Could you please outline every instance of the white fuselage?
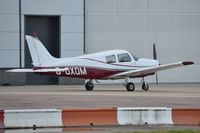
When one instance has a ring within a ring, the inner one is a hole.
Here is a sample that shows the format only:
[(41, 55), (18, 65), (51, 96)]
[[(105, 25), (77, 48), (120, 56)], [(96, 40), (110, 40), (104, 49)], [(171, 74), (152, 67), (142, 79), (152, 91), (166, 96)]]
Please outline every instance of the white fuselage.
[[(55, 61), (50, 63), (46, 62), (46, 66), (41, 67), (43, 68), (47, 67), (56, 68), (57, 70), (65, 68), (65, 69), (67, 69), (62, 72), (56, 73), (57, 76), (63, 76), (76, 77), (85, 78), (106, 79), (110, 77), (110, 75), (116, 74), (119, 72), (124, 72), (126, 71), (139, 69), (147, 67), (158, 66), (159, 62), (156, 60), (139, 58), (135, 59), (128, 51), (122, 50), (112, 50), (108, 51), (100, 52), (92, 54), (88, 54), (76, 57), (70, 58), (63, 58), (55, 59)], [(119, 56), (124, 54), (129, 57), (127, 61), (120, 61)], [(105, 59), (111, 55), (114, 59), (115, 57), (115, 62), (110, 63)], [(36, 67), (36, 69), (41, 69), (38, 67)], [(85, 73), (86, 74), (88, 75), (86, 77)]]

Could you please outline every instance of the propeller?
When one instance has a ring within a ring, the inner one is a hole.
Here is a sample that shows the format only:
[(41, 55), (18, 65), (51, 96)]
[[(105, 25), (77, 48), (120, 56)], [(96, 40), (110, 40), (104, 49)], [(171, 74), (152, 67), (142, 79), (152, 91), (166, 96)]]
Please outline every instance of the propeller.
[[(153, 59), (156, 60), (157, 60), (157, 56), (155, 42), (153, 45)], [(158, 77), (157, 72), (155, 73), (156, 77), (156, 82), (158, 86)]]
[(153, 47), (153, 59), (156, 60), (157, 60), (156, 47), (154, 42)]

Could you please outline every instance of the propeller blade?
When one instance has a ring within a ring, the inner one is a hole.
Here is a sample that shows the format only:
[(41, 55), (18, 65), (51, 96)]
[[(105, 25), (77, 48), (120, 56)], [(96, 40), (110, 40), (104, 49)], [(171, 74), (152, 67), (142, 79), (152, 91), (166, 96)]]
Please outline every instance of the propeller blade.
[(156, 71), (155, 75), (156, 73), (156, 83), (158, 86), (158, 76)]
[[(153, 45), (153, 59), (156, 60), (157, 60), (157, 56), (155, 42)], [(156, 83), (158, 86), (158, 77), (157, 72), (155, 73), (156, 79)]]
[(157, 60), (157, 58), (156, 47), (154, 43), (153, 46), (153, 59), (156, 60)]

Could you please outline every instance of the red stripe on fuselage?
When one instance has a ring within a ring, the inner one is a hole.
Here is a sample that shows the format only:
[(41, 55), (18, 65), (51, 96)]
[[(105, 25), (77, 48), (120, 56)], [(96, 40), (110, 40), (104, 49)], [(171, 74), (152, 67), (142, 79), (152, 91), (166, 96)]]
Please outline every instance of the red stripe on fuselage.
[[(97, 68), (79, 67), (81, 66), (69, 66), (65, 67), (59, 67), (61, 69), (68, 68), (70, 68), (64, 71), (59, 72), (61, 73), (57, 72), (58, 73), (54, 72), (36, 72), (37, 74), (44, 75), (60, 76), (63, 77), (71, 77), (87, 79), (102, 79), (115, 74), (126, 71), (124, 70), (112, 70)], [(46, 69), (56, 69), (54, 68), (58, 69), (58, 67), (35, 67), (34, 66), (33, 70)], [(83, 69), (85, 68), (85, 70)]]

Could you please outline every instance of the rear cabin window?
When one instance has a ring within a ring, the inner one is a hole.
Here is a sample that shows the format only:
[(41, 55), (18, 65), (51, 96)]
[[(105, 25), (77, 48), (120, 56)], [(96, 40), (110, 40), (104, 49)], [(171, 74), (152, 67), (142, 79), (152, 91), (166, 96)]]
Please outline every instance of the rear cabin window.
[(111, 63), (116, 63), (116, 59), (115, 55), (109, 55), (111, 56), (106, 56), (106, 62), (110, 64)]
[(124, 53), (122, 54), (118, 54), (118, 58), (119, 62), (131, 62), (131, 58), (128, 53)]

